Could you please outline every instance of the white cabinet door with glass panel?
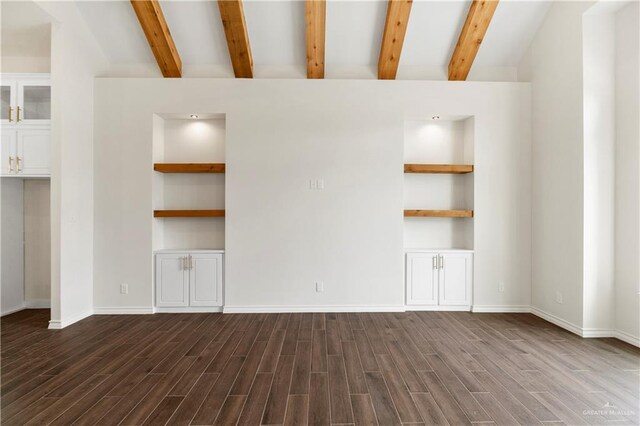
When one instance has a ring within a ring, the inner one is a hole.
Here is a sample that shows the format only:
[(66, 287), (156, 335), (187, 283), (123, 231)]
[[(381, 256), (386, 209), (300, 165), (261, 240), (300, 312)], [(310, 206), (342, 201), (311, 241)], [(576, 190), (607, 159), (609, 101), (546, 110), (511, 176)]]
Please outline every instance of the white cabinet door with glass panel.
[(49, 74), (0, 74), (0, 122), (2, 129), (0, 136), (0, 159), (1, 165), (0, 172), (3, 177), (45, 177), (50, 175), (51, 139), (51, 87)]
[(217, 307), (222, 306), (223, 266), (223, 252), (192, 251), (190, 252), (169, 252), (156, 254), (156, 273), (155, 277), (156, 287), (156, 306), (160, 308)]
[(3, 126), (16, 123), (16, 107), (18, 102), (17, 99), (17, 83), (16, 79), (4, 75), (0, 75), (0, 122)]
[(407, 306), (418, 306), (440, 310), (466, 310), (471, 308), (471, 296), (473, 276), (473, 253), (466, 251), (426, 252), (411, 252), (406, 254), (406, 272)]
[(51, 86), (50, 79), (48, 74), (3, 74), (0, 78), (0, 103), (1, 107), (0, 116), (2, 125), (50, 125), (51, 119)]
[(32, 78), (34, 79), (19, 80), (17, 85), (18, 97), (17, 113), (16, 117), (18, 124), (50, 124), (51, 118), (51, 84), (49, 79), (41, 78)]

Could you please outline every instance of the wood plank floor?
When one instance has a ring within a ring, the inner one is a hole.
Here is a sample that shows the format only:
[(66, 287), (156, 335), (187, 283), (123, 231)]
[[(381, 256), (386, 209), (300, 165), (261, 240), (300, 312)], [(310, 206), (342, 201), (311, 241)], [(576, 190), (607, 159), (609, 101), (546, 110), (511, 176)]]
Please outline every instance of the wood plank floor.
[(330, 314), (160, 314), (144, 316), (93, 316), (63, 330), (47, 330), (48, 310), (27, 310), (1, 318), (1, 419), (3, 425), (33, 424), (80, 425), (154, 424), (197, 425), (411, 424), (442, 425), (480, 424), (519, 425), (639, 424), (640, 350), (615, 339), (581, 339), (530, 314), (482, 314), (437, 312)]

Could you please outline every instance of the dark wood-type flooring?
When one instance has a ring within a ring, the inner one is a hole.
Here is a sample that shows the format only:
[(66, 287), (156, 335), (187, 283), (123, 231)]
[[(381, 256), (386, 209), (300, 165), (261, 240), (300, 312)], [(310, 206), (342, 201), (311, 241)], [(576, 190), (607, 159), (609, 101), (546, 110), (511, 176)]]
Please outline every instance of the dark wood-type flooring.
[(582, 339), (530, 314), (481, 314), (439, 312), (328, 314), (160, 314), (144, 316), (93, 316), (63, 330), (47, 330), (48, 310), (27, 310), (1, 319), (1, 419), (3, 425), (32, 424), (83, 425), (184, 424), (204, 425), (259, 424), (290, 425), (317, 424), (481, 424), (518, 425), (639, 424), (640, 350), (615, 339)]

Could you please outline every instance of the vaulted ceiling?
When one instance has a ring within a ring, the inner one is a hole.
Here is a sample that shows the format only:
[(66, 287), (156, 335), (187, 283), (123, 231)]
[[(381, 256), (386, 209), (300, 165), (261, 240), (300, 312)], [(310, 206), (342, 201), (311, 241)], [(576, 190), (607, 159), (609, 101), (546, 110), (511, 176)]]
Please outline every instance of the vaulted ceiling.
[[(242, 2), (253, 63), (253, 78), (307, 78), (305, 1), (246, 0)], [(324, 78), (377, 78), (380, 52), (387, 12), (388, 1), (330, 1), (326, 3)], [(472, 1), (413, 1), (410, 12), (396, 75), (397, 79), (447, 79), (449, 64)], [(170, 1), (160, 0), (159, 4), (182, 62), (182, 77), (234, 77), (234, 71), (217, 1)], [(528, 1), (502, 0), (495, 11), (469, 74), (468, 80), (510, 80), (550, 6), (549, 1)], [(77, 3), (82, 15), (112, 65), (111, 76), (161, 76), (160, 70), (130, 1), (88, 1)]]

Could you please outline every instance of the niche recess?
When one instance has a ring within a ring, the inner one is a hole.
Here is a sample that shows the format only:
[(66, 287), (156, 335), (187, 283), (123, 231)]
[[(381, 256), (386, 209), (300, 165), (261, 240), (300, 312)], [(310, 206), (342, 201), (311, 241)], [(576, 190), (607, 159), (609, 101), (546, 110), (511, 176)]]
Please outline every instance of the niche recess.
[(405, 174), (404, 181), (404, 243), (406, 249), (473, 249), (474, 163), (474, 117), (441, 117), (437, 119), (415, 120), (405, 120), (404, 149)]
[(197, 114), (197, 118), (193, 118), (189, 115), (161, 114), (153, 117), (153, 246), (154, 250), (224, 249), (225, 167), (225, 114)]

